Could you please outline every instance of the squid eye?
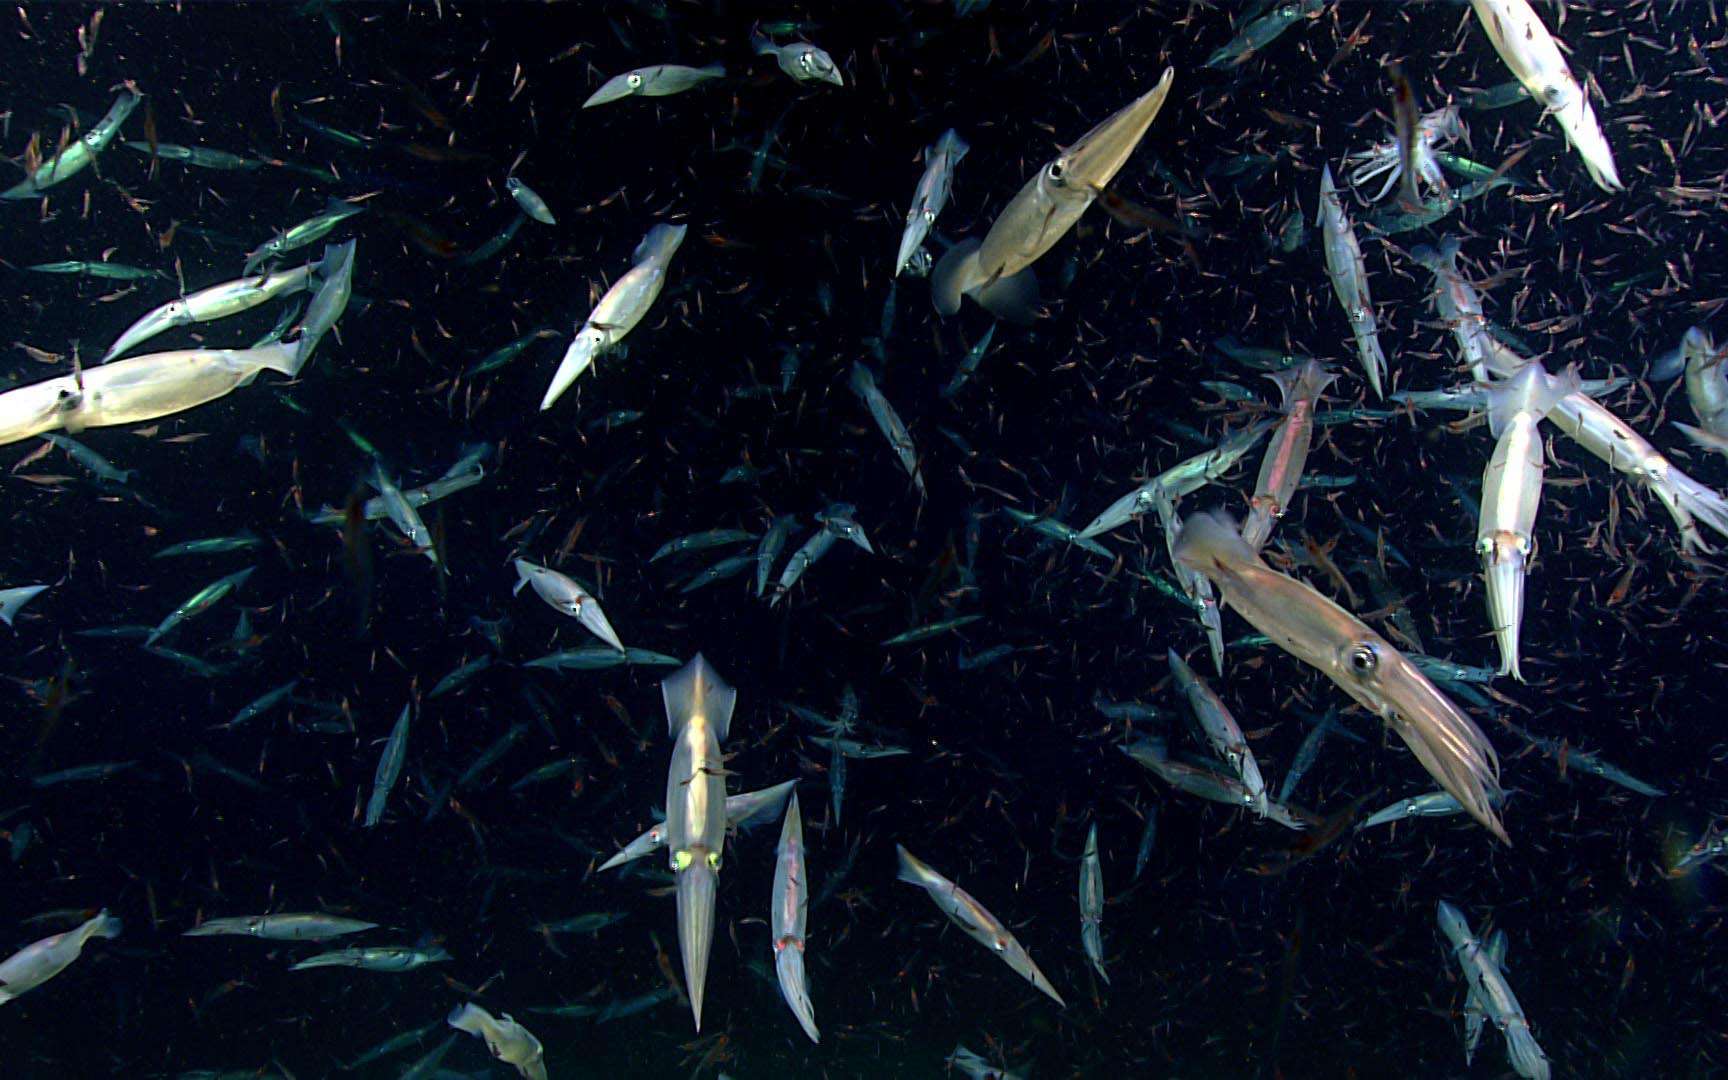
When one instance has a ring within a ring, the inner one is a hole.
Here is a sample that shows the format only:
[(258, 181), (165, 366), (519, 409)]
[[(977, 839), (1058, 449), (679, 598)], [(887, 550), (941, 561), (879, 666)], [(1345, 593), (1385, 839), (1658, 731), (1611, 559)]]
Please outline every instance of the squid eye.
[(993, 939), (992, 946), (998, 953), (1006, 952), (1007, 944), (1004, 939), (998, 937)]
[(1051, 183), (1060, 186), (1065, 185), (1065, 167), (1063, 161), (1059, 159), (1051, 162), (1046, 171), (1047, 177)]
[(1373, 645), (1366, 643), (1358, 643), (1350, 648), (1347, 655), (1347, 660), (1352, 671), (1359, 676), (1367, 676), (1373, 674), (1377, 668), (1379, 661), (1379, 655), (1377, 650)]
[(687, 850), (682, 850), (673, 854), (671, 862), (675, 872), (680, 872), (688, 868), (693, 863), (693, 857), (691, 852)]
[(627, 83), (631, 89), (640, 89), (644, 80), (640, 74), (632, 73), (627, 76)]
[(719, 853), (715, 852), (711, 852), (706, 855), (706, 860), (710, 869), (716, 871), (720, 870), (721, 861), (721, 857)]

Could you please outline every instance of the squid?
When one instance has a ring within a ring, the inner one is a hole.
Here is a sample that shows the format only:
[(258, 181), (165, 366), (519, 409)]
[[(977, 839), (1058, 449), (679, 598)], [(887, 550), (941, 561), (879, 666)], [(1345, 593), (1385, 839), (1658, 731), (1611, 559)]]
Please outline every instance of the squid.
[(1577, 151), (1596, 185), (1607, 192), (1624, 191), (1611, 151), (1584, 90), (1574, 78), (1555, 39), (1526, 0), (1471, 0), (1473, 9), (1506, 66), (1560, 126), (1569, 144)]
[(662, 290), (671, 260), (677, 251), (687, 231), (687, 226), (659, 224), (650, 229), (633, 253), (634, 265), (614, 283), (578, 330), (553, 376), (540, 405), (541, 412), (549, 409), (576, 380), (604, 352), (616, 346), (644, 317)]
[(1318, 217), (1323, 231), (1323, 245), (1328, 275), (1339, 303), (1346, 315), (1358, 352), (1359, 362), (1377, 398), (1382, 397), (1388, 363), (1378, 339), (1378, 328), (1361, 249), (1328, 165), (1323, 170), (1319, 199)]
[[(1423, 115), (1415, 126), (1415, 138), (1411, 153), (1416, 178), (1437, 193), (1443, 194), (1450, 190), (1434, 152), (1436, 145), (1450, 142), (1462, 135), (1464, 130), (1457, 105), (1448, 105), (1442, 109)], [(1379, 202), (1404, 178), (1404, 151), (1397, 138), (1346, 156), (1346, 162), (1354, 166), (1346, 175), (1351, 185), (1359, 187), (1382, 175), (1387, 177), (1385, 183), (1368, 201)]]
[(1472, 720), (1438, 690), (1404, 655), (1363, 622), (1306, 584), (1273, 570), (1245, 543), (1228, 517), (1201, 512), (1186, 519), (1176, 553), (1178, 560), (1210, 578), (1228, 605), (1285, 651), (1321, 671), (1354, 700), (1381, 718), (1410, 748), (1427, 771), (1478, 821), (1505, 844), (1511, 842), (1493, 807), (1501, 795), (1498, 758), (1491, 744)]
[(1338, 376), (1311, 359), (1298, 368), (1267, 374), (1281, 389), (1285, 415), (1276, 428), (1263, 458), (1243, 535), (1250, 548), (1260, 549), (1269, 537), (1275, 524), (1285, 513), (1296, 490), (1311, 446), (1315, 406), (1319, 398)]
[(1003, 922), (994, 915), (962, 888), (908, 852), (903, 846), (897, 845), (899, 880), (925, 889), (936, 906), (973, 939), (991, 950), (1018, 974), (1062, 1007), (1066, 1003)]
[(722, 680), (700, 653), (692, 661), (662, 683), (663, 705), (675, 744), (667, 778), (665, 835), (670, 867), (674, 875), (679, 937), (687, 990), (696, 1027), (700, 1031), (706, 972), (713, 938), (716, 894), (727, 823), (724, 762), (719, 745), (727, 738), (738, 692)]
[(1483, 566), (1491, 624), (1501, 658), (1500, 671), (1524, 682), (1519, 668), (1518, 652), (1527, 566), (1544, 473), (1542, 447), (1537, 425), (1570, 394), (1578, 392), (1579, 380), (1575, 367), (1559, 377), (1549, 375), (1538, 362), (1531, 362), (1512, 379), (1489, 387), (1489, 424), (1498, 442), (1483, 475), (1481, 506), (1476, 544)]
[(959, 162), (969, 152), (969, 145), (952, 129), (948, 129), (925, 152), (926, 167), (917, 185), (907, 217), (896, 259), (895, 275), (902, 273), (922, 246), (930, 228), (944, 208), (950, 196), (955, 170)]
[(710, 80), (722, 78), (726, 75), (725, 66), (715, 63), (700, 68), (674, 64), (655, 65), (631, 70), (611, 78), (585, 100), (582, 107), (589, 108), (634, 96), (645, 97), (667, 96), (683, 92)]
[(811, 1042), (820, 1042), (820, 1035), (814, 1019), (814, 1008), (809, 996), (804, 962), (808, 901), (808, 886), (801, 816), (797, 796), (793, 793), (785, 818), (776, 856), (771, 908), (772, 948), (779, 983), (783, 997)]
[(939, 315), (950, 316), (958, 312), (963, 296), (970, 296), (997, 317), (1028, 325), (1034, 319), (1038, 293), (1037, 282), (1029, 268), (1069, 231), (1127, 161), (1162, 108), (1174, 78), (1173, 68), (1167, 68), (1156, 86), (1092, 129), (1037, 172), (1002, 211), (983, 240), (969, 239), (954, 246), (938, 262), (931, 275), (932, 300)]
[(1462, 912), (1448, 901), (1440, 900), (1437, 907), (1437, 922), (1450, 943), (1470, 988), (1466, 1009), (1475, 1008), (1495, 1023), (1506, 1039), (1509, 1062), (1518, 1075), (1529, 1080), (1548, 1080), (1551, 1072), (1547, 1057), (1534, 1037), (1527, 1018), (1502, 969), (1505, 950), (1503, 937), (1486, 944), (1475, 936)]

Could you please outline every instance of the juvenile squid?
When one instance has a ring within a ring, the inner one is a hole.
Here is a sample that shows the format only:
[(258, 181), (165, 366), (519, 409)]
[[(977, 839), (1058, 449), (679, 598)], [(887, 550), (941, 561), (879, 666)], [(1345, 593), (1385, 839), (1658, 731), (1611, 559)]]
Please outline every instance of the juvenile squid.
[(1428, 681), (1401, 653), (1371, 628), (1305, 583), (1272, 570), (1242, 539), (1226, 517), (1201, 512), (1186, 519), (1176, 558), (1207, 576), (1220, 589), (1225, 603), (1284, 650), (1322, 672), (1361, 705), (1377, 715), (1403, 739), (1430, 774), (1503, 843), (1511, 843), (1493, 807), (1500, 794), (1498, 759), (1491, 745), (1474, 723)]
[(1173, 500), (1163, 488), (1154, 488), (1154, 504), (1163, 526), (1167, 549), (1178, 584), (1195, 608), (1200, 622), (1205, 632), (1215, 671), (1221, 676), (1224, 672), (1225, 645), (1222, 634), (1221, 612), (1211, 583), (1202, 575), (1176, 561), (1174, 553), (1181, 531), (1181, 520), (1176, 512)]
[(898, 880), (924, 888), (936, 906), (973, 939), (992, 951), (1012, 969), (1060, 1005), (1065, 1006), (1064, 1001), (1006, 926), (966, 891), (909, 853), (903, 846), (897, 845), (899, 863)]
[(1470, 987), (1467, 1005), (1473, 1004), (1500, 1029), (1506, 1040), (1509, 1061), (1515, 1071), (1527, 1080), (1548, 1080), (1551, 1065), (1533, 1035), (1528, 1020), (1501, 967), (1504, 954), (1504, 944), (1486, 945), (1475, 936), (1462, 912), (1443, 899), (1437, 904), (1437, 922), (1450, 944)]
[(926, 167), (917, 185), (906, 220), (895, 264), (895, 275), (900, 274), (924, 242), (929, 230), (949, 200), (956, 166), (969, 150), (969, 146), (952, 128), (942, 134), (936, 142), (925, 151)]
[(814, 1043), (820, 1040), (807, 987), (804, 960), (808, 897), (802, 826), (798, 800), (795, 793), (790, 800), (777, 850), (772, 890), (773, 903), (771, 913), (772, 947), (779, 984), (786, 1002), (806, 1034)]
[(1263, 458), (1243, 535), (1244, 541), (1257, 551), (1266, 542), (1277, 520), (1283, 516), (1299, 483), (1311, 445), (1315, 407), (1320, 396), (1337, 377), (1316, 361), (1310, 360), (1299, 367), (1267, 374), (1282, 391), (1285, 415), (1274, 431)]
[[(251, 309), (277, 296), (290, 294), (310, 287), (312, 275), (321, 272), (322, 263), (310, 263), (291, 270), (272, 271), (215, 285), (159, 306), (128, 327), (103, 355), (104, 364), (172, 327), (211, 321)], [(326, 250), (325, 261), (329, 262), (336, 255), (334, 248)]]
[(1330, 167), (1323, 168), (1320, 191), (1318, 216), (1323, 232), (1323, 247), (1329, 276), (1336, 296), (1346, 315), (1358, 351), (1359, 361), (1377, 398), (1381, 397), (1388, 364), (1377, 336), (1377, 324), (1362, 254), (1350, 220), (1335, 186)]
[(87, 942), (93, 937), (112, 938), (120, 936), (122, 921), (103, 910), (76, 928), (41, 939), (22, 949), (0, 963), (0, 1004), (4, 1004), (41, 985), (58, 975), (79, 958)]
[(1101, 864), (1098, 852), (1096, 822), (1089, 829), (1079, 872), (1078, 895), (1081, 918), (1081, 934), (1084, 952), (1099, 976), (1107, 985), (1110, 981), (1104, 967), (1101, 934), (1101, 924), (1104, 900)]
[(1166, 656), (1177, 686), (1184, 695), (1209, 744), (1240, 781), (1245, 793), (1243, 805), (1263, 818), (1269, 815), (1269, 801), (1263, 776), (1238, 724), (1216, 693), (1171, 648)]
[(585, 100), (582, 107), (589, 108), (634, 96), (647, 97), (667, 96), (683, 92), (707, 81), (724, 77), (726, 73), (724, 66), (717, 63), (698, 68), (674, 64), (655, 65), (631, 70), (611, 78)]
[(543, 1047), (537, 1038), (508, 1014), (495, 1017), (483, 1007), (469, 1002), (453, 1010), (447, 1017), (448, 1026), (481, 1037), (490, 1054), (498, 1060), (513, 1066), (524, 1080), (547, 1080)]
[(1437, 312), (1447, 325), (1464, 360), (1470, 367), (1472, 378), (1479, 382), (1487, 382), (1489, 370), (1512, 373), (1524, 362), (1489, 333), (1479, 295), (1471, 283), (1462, 276), (1455, 263), (1460, 246), (1456, 238), (1448, 236), (1442, 239), (1437, 249), (1422, 244), (1411, 251), (1411, 256), (1433, 274), (1435, 280), (1432, 300)]
[(512, 593), (518, 593), (529, 584), (545, 602), (556, 610), (579, 620), (583, 626), (615, 650), (624, 651), (624, 646), (595, 598), (573, 579), (557, 571), (518, 558), (514, 563), (519, 577)]
[(0, 199), (25, 199), (34, 197), (44, 190), (65, 180), (94, 164), (96, 158), (113, 140), (120, 131), (126, 120), (142, 100), (142, 95), (128, 85), (103, 118), (80, 137), (39, 167), (24, 180), (0, 193)]
[[(727, 825), (734, 829), (746, 829), (777, 815), (798, 781), (792, 780), (768, 788), (727, 797), (725, 807)], [(662, 820), (637, 837), (596, 869), (607, 870), (645, 856), (664, 847), (666, 842), (665, 824)]]

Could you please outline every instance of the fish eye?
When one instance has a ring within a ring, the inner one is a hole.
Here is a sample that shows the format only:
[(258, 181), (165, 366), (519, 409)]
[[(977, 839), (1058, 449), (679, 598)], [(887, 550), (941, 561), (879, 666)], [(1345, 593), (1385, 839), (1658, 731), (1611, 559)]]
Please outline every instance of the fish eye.
[(1359, 676), (1365, 677), (1374, 673), (1379, 663), (1379, 655), (1376, 647), (1368, 643), (1357, 643), (1350, 648), (1347, 654), (1347, 661), (1352, 671)]
[(1059, 159), (1051, 162), (1046, 171), (1047, 178), (1054, 184), (1060, 186), (1065, 184), (1065, 167), (1063, 161)]
[(643, 79), (641, 75), (637, 73), (630, 73), (627, 77), (627, 83), (631, 89), (639, 89), (643, 84)]

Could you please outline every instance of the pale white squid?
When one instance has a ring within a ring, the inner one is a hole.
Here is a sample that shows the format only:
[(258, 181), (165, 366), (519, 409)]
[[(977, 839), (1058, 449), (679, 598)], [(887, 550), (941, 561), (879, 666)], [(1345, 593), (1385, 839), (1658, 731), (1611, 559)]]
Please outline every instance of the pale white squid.
[(1549, 375), (1538, 362), (1531, 362), (1512, 379), (1488, 387), (1490, 427), (1498, 442), (1484, 473), (1476, 546), (1482, 560), (1491, 624), (1501, 658), (1500, 671), (1522, 681), (1518, 658), (1525, 580), (1543, 479), (1543, 451), (1538, 425), (1567, 395), (1578, 391), (1579, 379), (1575, 368), (1558, 377)]
[[(1462, 135), (1464, 130), (1457, 105), (1448, 105), (1442, 109), (1423, 115), (1416, 125), (1416, 138), (1412, 153), (1417, 178), (1437, 193), (1445, 193), (1449, 188), (1434, 152), (1435, 145), (1450, 142)], [(1346, 163), (1353, 166), (1346, 176), (1353, 186), (1360, 187), (1378, 176), (1386, 175), (1387, 179), (1381, 189), (1369, 199), (1377, 203), (1397, 185), (1403, 174), (1403, 151), (1396, 137), (1345, 157)]]

